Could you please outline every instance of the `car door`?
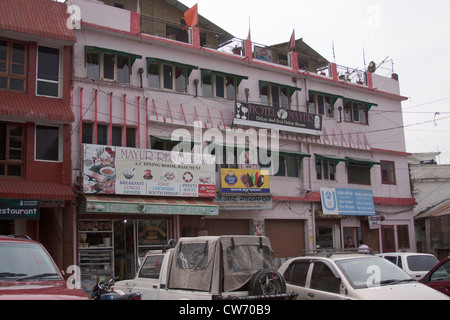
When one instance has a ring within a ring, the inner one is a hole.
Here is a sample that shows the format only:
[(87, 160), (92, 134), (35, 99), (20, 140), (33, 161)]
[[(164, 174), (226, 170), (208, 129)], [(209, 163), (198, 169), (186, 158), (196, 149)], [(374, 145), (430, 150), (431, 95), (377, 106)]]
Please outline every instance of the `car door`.
[(161, 255), (151, 255), (146, 257), (141, 268), (140, 269), (138, 275), (134, 280), (134, 284), (133, 291), (140, 292), (143, 300), (157, 300), (160, 288), (160, 279), (161, 267), (165, 257), (162, 253)]
[(433, 271), (433, 270), (423, 279), (423, 283), (449, 296), (450, 296), (450, 259), (448, 259), (445, 261)]
[(298, 294), (297, 300), (304, 300), (307, 298), (306, 293), (306, 288), (305, 288), (307, 281), (309, 271), (312, 264), (309, 259), (307, 260), (297, 260), (292, 262), (286, 270), (283, 275), (285, 279), (287, 288), (287, 292), (294, 292)]
[(341, 279), (337, 271), (331, 264), (324, 261), (315, 261), (312, 267), (312, 271), (308, 280), (307, 286), (305, 290), (306, 294), (306, 298), (309, 300), (337, 300), (346, 299), (346, 297), (340, 293), (341, 289)]

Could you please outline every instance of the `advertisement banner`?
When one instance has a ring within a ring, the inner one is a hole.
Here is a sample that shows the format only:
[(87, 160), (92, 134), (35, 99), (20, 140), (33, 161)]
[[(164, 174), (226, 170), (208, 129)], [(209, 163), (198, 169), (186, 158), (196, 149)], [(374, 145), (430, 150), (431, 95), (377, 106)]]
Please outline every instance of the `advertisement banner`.
[(142, 195), (178, 197), (216, 197), (215, 176), (215, 156), (180, 153), (168, 151), (140, 149), (84, 144), (83, 165), (83, 190), (85, 194)]
[(16, 199), (0, 199), (0, 220), (14, 220), (18, 219), (27, 220), (40, 220), (40, 200)]
[(247, 103), (242, 103), (238, 102), (236, 105), (234, 124), (264, 128), (275, 129), (290, 132), (318, 135), (322, 135), (322, 117), (319, 115), (301, 112), (293, 110), (284, 110), (286, 109)]
[(234, 195), (219, 195), (215, 198), (214, 202), (218, 205), (221, 210), (246, 210), (244, 209), (253, 210), (271, 210), (273, 207), (272, 196), (258, 196)]
[(225, 169), (221, 168), (221, 179), (222, 193), (270, 193), (269, 170), (243, 169)]
[(336, 188), (322, 188), (320, 189), (322, 204), (323, 215), (342, 215), (365, 216), (375, 216), (375, 208), (373, 198), (373, 192), (369, 190), (342, 189)]

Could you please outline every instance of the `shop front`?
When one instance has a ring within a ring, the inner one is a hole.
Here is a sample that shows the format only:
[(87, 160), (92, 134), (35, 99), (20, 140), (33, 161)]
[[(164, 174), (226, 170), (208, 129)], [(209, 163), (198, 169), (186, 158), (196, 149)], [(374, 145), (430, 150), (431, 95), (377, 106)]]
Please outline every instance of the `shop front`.
[(190, 225), (197, 225), (201, 218), (207, 216), (217, 216), (220, 208), (213, 201), (215, 195), (214, 158), (200, 155), (174, 153), (166, 151), (91, 145), (83, 145), (83, 195), (78, 208), (78, 264), (81, 269), (82, 288), (89, 290), (100, 280), (106, 280), (110, 278), (129, 279), (134, 277), (140, 261), (147, 251), (159, 249), (166, 245), (170, 239), (179, 239)]

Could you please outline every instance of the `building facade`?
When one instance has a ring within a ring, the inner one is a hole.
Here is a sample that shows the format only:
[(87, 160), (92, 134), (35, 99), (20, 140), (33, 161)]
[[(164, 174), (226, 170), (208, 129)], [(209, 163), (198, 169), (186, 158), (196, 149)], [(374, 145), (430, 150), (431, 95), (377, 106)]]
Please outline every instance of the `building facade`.
[(0, 234), (14, 234), (27, 235), (43, 243), (61, 269), (73, 263), (74, 249), (73, 244), (74, 214), (72, 203), (76, 198), (72, 190), (71, 169), (71, 135), (74, 118), (71, 102), (72, 54), (76, 38), (74, 32), (66, 27), (67, 13), (65, 4), (44, 0), (33, 1), (21, 0), (15, 1), (5, 0), (0, 3), (0, 197), (1, 204), (0, 217)]
[[(72, 173), (74, 186), (79, 190), (76, 207), (76, 258), (86, 281), (113, 274), (125, 278), (133, 276), (138, 257), (147, 250), (183, 236), (234, 234), (268, 235), (278, 258), (298, 256), (305, 250), (320, 248), (343, 248), (349, 240), (355, 245), (362, 240), (376, 251), (416, 250), (412, 209), (415, 202), (411, 195), (407, 156), (402, 126), (401, 103), (405, 98), (400, 95), (398, 80), (331, 64), (300, 39), (291, 52), (289, 43), (265, 46), (237, 38), (200, 16), (198, 26), (187, 26), (183, 15), (189, 8), (176, 1), (115, 1), (73, 0), (70, 4), (78, 7), (82, 19), (80, 29), (75, 29), (73, 107), (75, 119), (72, 130)], [(181, 159), (168, 152), (176, 146), (200, 155)], [(95, 267), (94, 260), (102, 262)]]

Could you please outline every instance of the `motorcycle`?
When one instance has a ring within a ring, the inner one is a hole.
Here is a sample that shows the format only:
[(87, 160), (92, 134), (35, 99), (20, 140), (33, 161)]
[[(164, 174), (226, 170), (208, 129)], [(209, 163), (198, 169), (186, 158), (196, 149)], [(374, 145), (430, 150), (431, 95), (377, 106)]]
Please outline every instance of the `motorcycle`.
[(119, 290), (116, 291), (110, 288), (115, 284), (115, 280), (111, 279), (107, 284), (101, 281), (94, 286), (91, 297), (94, 300), (142, 300), (142, 294), (138, 292), (133, 292), (126, 294)]

